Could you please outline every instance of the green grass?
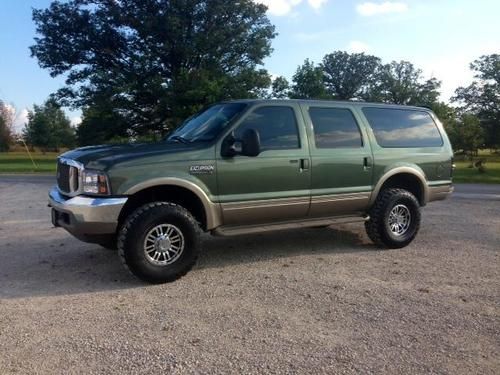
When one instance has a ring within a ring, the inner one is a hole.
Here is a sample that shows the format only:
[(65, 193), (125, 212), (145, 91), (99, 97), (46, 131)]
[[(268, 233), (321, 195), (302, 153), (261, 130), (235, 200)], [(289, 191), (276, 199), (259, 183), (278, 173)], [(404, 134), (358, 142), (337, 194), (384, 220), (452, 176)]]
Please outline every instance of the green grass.
[(471, 168), (471, 161), (466, 159), (464, 155), (457, 155), (455, 158), (457, 168), (454, 173), (454, 182), (459, 183), (483, 183), (500, 184), (500, 154), (493, 154), (488, 150), (480, 150), (477, 156), (473, 157), (473, 162), (480, 160), (485, 161), (485, 172), (481, 173), (477, 168)]
[(0, 173), (56, 173), (56, 158), (59, 153), (47, 153), (35, 152), (31, 154), (35, 162), (36, 168), (26, 152), (9, 152), (7, 153), (0, 153)]
[(500, 162), (491, 162), (487, 161), (485, 165), (486, 169), (484, 173), (479, 172), (477, 168), (469, 168), (471, 162), (456, 162), (457, 167), (454, 173), (453, 181), (456, 183), (483, 183), (500, 184)]

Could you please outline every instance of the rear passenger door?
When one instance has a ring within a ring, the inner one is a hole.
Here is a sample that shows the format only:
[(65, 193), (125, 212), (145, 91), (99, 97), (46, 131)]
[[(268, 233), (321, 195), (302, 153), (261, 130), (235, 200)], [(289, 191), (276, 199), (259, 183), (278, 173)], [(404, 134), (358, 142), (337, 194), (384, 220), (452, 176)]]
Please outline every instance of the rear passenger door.
[(349, 106), (333, 105), (309, 104), (302, 107), (308, 133), (310, 152), (312, 161), (311, 200), (310, 217), (316, 217), (337, 216), (363, 212), (367, 209), (372, 188), (373, 158), (366, 131), (356, 113)]
[(230, 158), (222, 157), (219, 144), (217, 150), (217, 173), (219, 198), (223, 215), (224, 225), (237, 225), (260, 224), (307, 217), (310, 201), (310, 159), (306, 135), (299, 105), (294, 103), (286, 104), (285, 103), (256, 105), (232, 129), (236, 139), (240, 139), (245, 130), (254, 129), (260, 133), (261, 153), (255, 157), (238, 155)]

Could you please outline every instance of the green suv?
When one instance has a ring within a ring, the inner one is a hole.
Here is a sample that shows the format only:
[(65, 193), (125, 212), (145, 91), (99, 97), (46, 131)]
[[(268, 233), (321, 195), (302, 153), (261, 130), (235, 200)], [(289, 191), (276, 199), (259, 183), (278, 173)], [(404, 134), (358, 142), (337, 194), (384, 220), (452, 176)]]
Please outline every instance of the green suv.
[(421, 207), (432, 201), (444, 199), (452, 192), (453, 152), (443, 126), (432, 112), (425, 108), (354, 102), (287, 100), (242, 100), (215, 104), (188, 119), (162, 142), (153, 144), (110, 145), (80, 148), (61, 155), (58, 160), (57, 185), (49, 193), (53, 224), (64, 228), (77, 238), (118, 250), (121, 259), (128, 269), (140, 279), (154, 283), (169, 282), (181, 277), (194, 265), (200, 250), (201, 231), (219, 235), (228, 235), (294, 227), (326, 226), (346, 222), (364, 222), (369, 238), (378, 246), (400, 248), (409, 244), (417, 235), (421, 219)]

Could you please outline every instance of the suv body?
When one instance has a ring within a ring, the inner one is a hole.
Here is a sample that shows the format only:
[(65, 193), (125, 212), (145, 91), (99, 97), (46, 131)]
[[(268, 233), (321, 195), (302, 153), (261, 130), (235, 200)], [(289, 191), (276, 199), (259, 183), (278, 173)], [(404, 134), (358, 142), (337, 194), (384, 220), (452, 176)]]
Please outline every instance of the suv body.
[(230, 234), (300, 226), (324, 226), (347, 221), (364, 221), (369, 236), (377, 244), (392, 247), (403, 247), (413, 240), (419, 228), (421, 207), (432, 201), (444, 199), (452, 192), (453, 152), (443, 126), (432, 112), (425, 108), (356, 102), (293, 100), (243, 100), (217, 104), (189, 119), (165, 141), (155, 144), (85, 147), (62, 154), (58, 161), (58, 184), (49, 193), (53, 224), (64, 228), (81, 240), (113, 247), (117, 244), (122, 260), (135, 275), (150, 282), (172, 281), (187, 272), (194, 263), (199, 249), (199, 231), (217, 234)]

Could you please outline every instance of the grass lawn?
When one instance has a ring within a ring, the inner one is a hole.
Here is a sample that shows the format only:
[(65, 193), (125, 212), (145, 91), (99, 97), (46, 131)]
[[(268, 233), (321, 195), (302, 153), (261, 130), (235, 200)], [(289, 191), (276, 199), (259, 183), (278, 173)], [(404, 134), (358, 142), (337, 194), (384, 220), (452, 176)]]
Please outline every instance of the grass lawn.
[(467, 160), (467, 162), (463, 156), (455, 156), (455, 163), (457, 167), (454, 173), (454, 182), (459, 183), (489, 183), (500, 184), (500, 155), (492, 154), (487, 150), (480, 150), (478, 156), (474, 158), (474, 162), (481, 159), (485, 161), (485, 173), (480, 173), (477, 168), (470, 168), (471, 162)]
[(36, 152), (31, 154), (35, 162), (36, 168), (26, 152), (10, 152), (6, 153), (0, 153), (0, 173), (56, 173), (56, 158), (59, 153), (46, 153)]
[(453, 181), (456, 183), (485, 183), (500, 184), (500, 162), (488, 162), (485, 164), (486, 170), (484, 173), (480, 173), (476, 168), (469, 168), (470, 162), (456, 162), (457, 167), (454, 173)]

